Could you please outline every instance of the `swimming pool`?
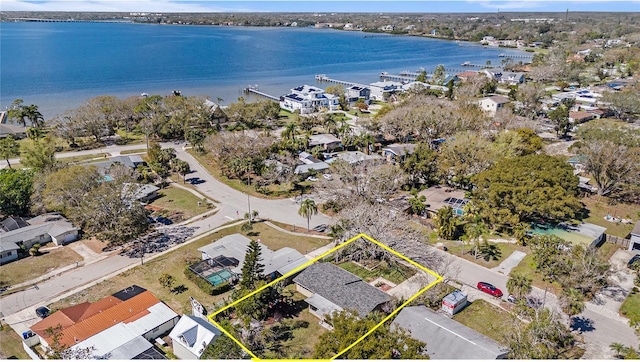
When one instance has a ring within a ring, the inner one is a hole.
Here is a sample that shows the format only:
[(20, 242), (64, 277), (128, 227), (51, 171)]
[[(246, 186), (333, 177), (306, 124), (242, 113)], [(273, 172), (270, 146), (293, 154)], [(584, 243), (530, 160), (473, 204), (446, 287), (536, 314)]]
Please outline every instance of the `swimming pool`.
[(216, 286), (223, 283), (232, 278), (234, 274), (231, 272), (225, 269), (217, 272), (208, 276), (206, 279), (215, 286)]
[(559, 237), (573, 244), (581, 245), (586, 247), (590, 245), (594, 240), (594, 238), (590, 236), (582, 234), (578, 232), (565, 229), (559, 226), (542, 225), (538, 224), (533, 224), (531, 229), (531, 233), (541, 235), (554, 235)]

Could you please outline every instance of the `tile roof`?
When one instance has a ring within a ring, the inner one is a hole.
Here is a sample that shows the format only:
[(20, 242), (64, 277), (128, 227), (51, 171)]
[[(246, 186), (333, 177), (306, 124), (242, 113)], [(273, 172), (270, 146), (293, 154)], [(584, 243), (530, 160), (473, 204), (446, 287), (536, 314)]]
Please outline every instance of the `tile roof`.
[(379, 305), (388, 301), (392, 298), (387, 294), (368, 284), (357, 276), (331, 263), (315, 263), (306, 268), (297, 276), (292, 280), (296, 283), (315, 294), (319, 295), (343, 309), (357, 311), (360, 316), (364, 316), (371, 312)]
[[(74, 321), (65, 312), (69, 307), (56, 312), (31, 327), (33, 331), (49, 343), (53, 340), (45, 331), (48, 327), (55, 327), (60, 323), (63, 327), (61, 334), (60, 343), (68, 346), (72, 346), (123, 321), (133, 321), (148, 314), (148, 308), (161, 302), (150, 292), (146, 291), (126, 301), (122, 301), (113, 296), (109, 296), (95, 303), (96, 307), (92, 305), (87, 307), (78, 320)], [(76, 319), (80, 309), (74, 309), (78, 306), (74, 306), (71, 313)], [(107, 307), (103, 310), (98, 308), (100, 307)]]

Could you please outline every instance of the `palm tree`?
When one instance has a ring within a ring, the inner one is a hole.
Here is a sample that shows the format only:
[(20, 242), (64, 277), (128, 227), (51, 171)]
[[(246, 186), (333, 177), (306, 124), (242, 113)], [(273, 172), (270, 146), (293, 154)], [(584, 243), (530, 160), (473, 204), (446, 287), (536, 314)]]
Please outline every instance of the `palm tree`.
[(621, 359), (626, 350), (626, 346), (618, 342), (615, 342), (609, 345), (610, 349), (615, 352), (615, 357), (619, 359)]
[(281, 134), (282, 139), (290, 140), (294, 138), (297, 133), (297, 124), (293, 122), (289, 122), (285, 127)]
[(480, 221), (472, 222), (465, 225), (465, 231), (470, 240), (475, 246), (475, 253), (474, 257), (477, 259), (478, 255), (479, 245), (481, 239), (483, 239), (482, 236), (486, 231), (486, 227), (484, 223)]
[(571, 325), (571, 321), (573, 316), (580, 314), (584, 310), (586, 306), (584, 302), (584, 295), (577, 289), (573, 288), (563, 289), (560, 298), (560, 304), (562, 309), (569, 317), (569, 325)]
[(514, 226), (513, 231), (513, 235), (521, 246), (526, 246), (526, 242), (529, 235), (528, 233), (530, 229), (529, 225), (525, 223), (519, 223)]
[(512, 273), (509, 278), (507, 282), (507, 289), (510, 294), (514, 295), (517, 299), (521, 299), (531, 292), (532, 288), (532, 280), (524, 275), (515, 273)]
[(316, 215), (318, 211), (317, 206), (314, 200), (310, 199), (306, 199), (300, 203), (302, 204), (301, 205), (299, 211), (298, 209), (298, 214), (306, 218), (307, 219), (308, 229), (308, 233), (310, 230), (310, 219), (312, 215)]
[(453, 210), (450, 206), (447, 206), (438, 210), (436, 215), (436, 219), (438, 227), (438, 233), (439, 237), (449, 240), (453, 239), (457, 227), (455, 218)]
[(37, 105), (32, 104), (28, 106), (23, 106), (22, 116), (27, 118), (30, 121), (31, 125), (37, 128), (43, 128), (45, 123), (43, 115), (39, 111)]
[(13, 157), (16, 157), (20, 155), (20, 145), (16, 140), (11, 137), (8, 137), (0, 140), (0, 158), (5, 159), (9, 168), (11, 168), (11, 165), (9, 159)]
[(370, 153), (369, 147), (371, 144), (375, 143), (376, 139), (375, 138), (372, 134), (368, 133), (364, 133), (359, 136), (359, 140), (364, 147), (366, 155)]

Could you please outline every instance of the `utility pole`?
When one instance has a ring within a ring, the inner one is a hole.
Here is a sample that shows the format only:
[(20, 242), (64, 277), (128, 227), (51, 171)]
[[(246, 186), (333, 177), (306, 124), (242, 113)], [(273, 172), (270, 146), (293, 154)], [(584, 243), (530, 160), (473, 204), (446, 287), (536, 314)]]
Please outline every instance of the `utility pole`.
[[(247, 193), (248, 209), (248, 217), (250, 225), (252, 223), (252, 219), (250, 203), (250, 197), (249, 193)], [(250, 176), (249, 169), (247, 166), (247, 174), (248, 184), (250, 187)]]

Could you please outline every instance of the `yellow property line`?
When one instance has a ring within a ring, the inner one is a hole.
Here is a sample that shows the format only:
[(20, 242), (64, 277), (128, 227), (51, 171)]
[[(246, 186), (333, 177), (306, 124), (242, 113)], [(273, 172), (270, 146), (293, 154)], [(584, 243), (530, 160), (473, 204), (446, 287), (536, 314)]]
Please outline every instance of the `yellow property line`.
[[(248, 298), (251, 297), (265, 289), (270, 287), (329, 255), (340, 249), (361, 238), (365, 239), (377, 245), (396, 256), (408, 262), (423, 271), (435, 277), (435, 280), (406, 301), (391, 313), (364, 335), (329, 360), (333, 360), (345, 353), (372, 333), (399, 312), (403, 308), (429, 289), (444, 279), (441, 276), (416, 262), (365, 234), (362, 233), (335, 247), (315, 258), (298, 267), (286, 274), (261, 287), (255, 291), (239, 299), (215, 312), (208, 316), (209, 321), (222, 331), (236, 343), (255, 360), (267, 361), (259, 358), (251, 351), (239, 341), (229, 332), (220, 326), (214, 319), (215, 316), (234, 306)], [(304, 361), (304, 359), (280, 359), (277, 361)]]

